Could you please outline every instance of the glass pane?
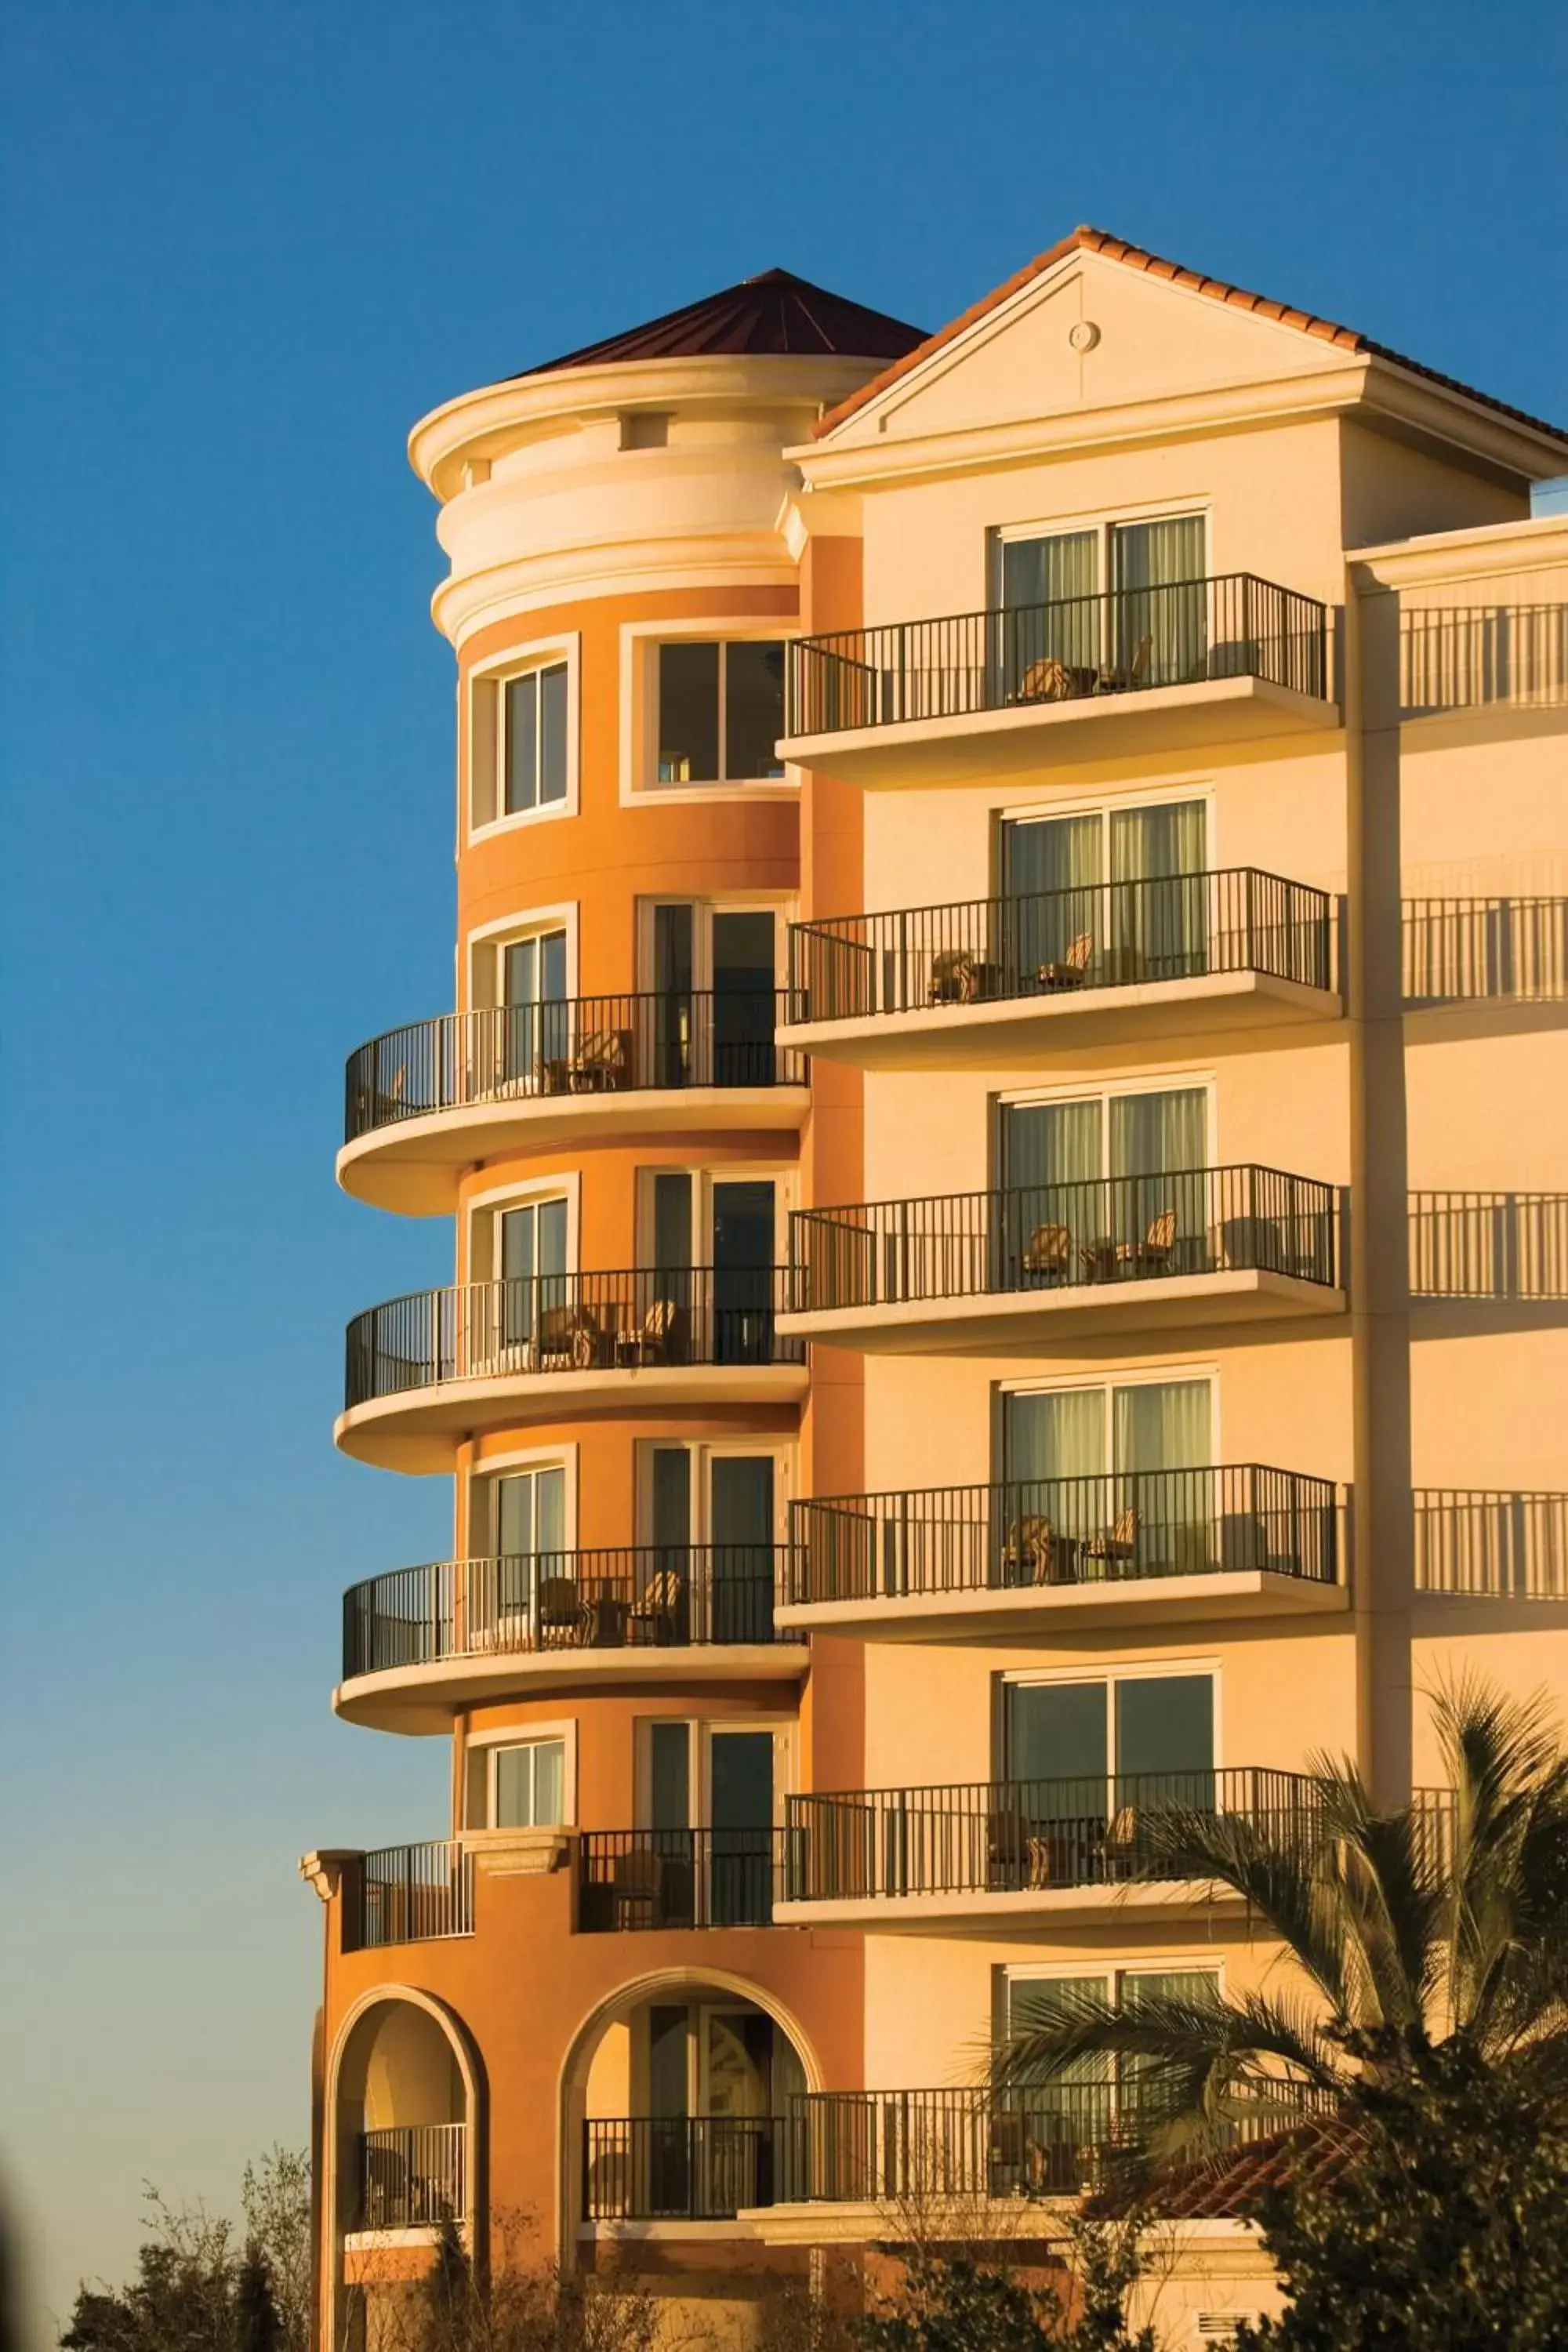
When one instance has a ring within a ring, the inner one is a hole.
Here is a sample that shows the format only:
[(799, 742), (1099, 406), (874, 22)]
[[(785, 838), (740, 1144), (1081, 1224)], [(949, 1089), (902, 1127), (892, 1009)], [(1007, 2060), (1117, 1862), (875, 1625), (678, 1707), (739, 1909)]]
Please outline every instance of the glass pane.
[(1103, 1780), (1108, 1767), (1108, 1695), (1105, 1682), (1074, 1684), (1004, 1685), (1005, 1776), (1014, 1780), (1079, 1778)]
[(773, 1267), (775, 1244), (774, 1186), (770, 1180), (751, 1180), (714, 1184), (712, 1249), (715, 1360), (725, 1363), (766, 1362), (771, 1349)]
[(1047, 664), (1091, 673), (1099, 662), (1098, 534), (1091, 530), (1003, 542), (1001, 652), (1005, 697), (1026, 699), (1047, 690), (1040, 674)]
[(1004, 1399), (1004, 1475), (1009, 1484), (1045, 1479), (1094, 1477), (1105, 1470), (1105, 1396), (1100, 1389), (1085, 1389), (1047, 1392), (1009, 1393)]
[[(740, 2015), (710, 2010), (704, 2012), (704, 2113), (717, 2116), (758, 2117), (767, 2114), (768, 2060), (771, 2053), (772, 2022), (766, 2017)], [(750, 2154), (750, 2142), (738, 2137), (731, 2146), (720, 2140), (711, 2151), (720, 2163), (744, 2171)]]
[(759, 1085), (772, 1083), (775, 1000), (775, 923), (772, 911), (716, 912), (710, 924), (713, 974), (713, 1079), (718, 1084)]
[(564, 663), (547, 667), (541, 675), (541, 749), (539, 797), (542, 804), (565, 800), (567, 788), (567, 667)]
[(755, 643), (736, 642), (725, 648), (725, 775), (730, 781), (782, 777), (784, 768), (774, 748), (783, 732), (784, 647), (781, 642)]
[(654, 986), (660, 991), (689, 992), (693, 981), (694, 908), (689, 903), (660, 904), (654, 908)]
[(503, 1557), (530, 1556), (536, 1550), (536, 1492), (534, 1474), (525, 1473), (497, 1477), (493, 1482), (496, 1498), (497, 1549)]
[(566, 992), (566, 936), (564, 930), (557, 930), (542, 935), (539, 941), (539, 972), (538, 992), (541, 1001), (553, 1003), (564, 1002)]
[(1114, 1463), (1120, 1472), (1144, 1472), (1205, 1466), (1212, 1461), (1211, 1427), (1211, 1389), (1207, 1381), (1127, 1385), (1113, 1391)]
[(1008, 1106), (1003, 1111), (1002, 1158), (1005, 1182), (1009, 1189), (1074, 1183), (1098, 1179), (1102, 1173), (1102, 1104), (1097, 1099), (1080, 1102)]
[(774, 1462), (770, 1455), (745, 1457), (721, 1455), (710, 1464), (710, 1535), (712, 1547), (712, 1638), (722, 1643), (767, 1640), (772, 1631)]
[(558, 1740), (534, 1742), (533, 1822), (537, 1827), (561, 1824), (564, 1817), (564, 1742)]
[(690, 1454), (685, 1447), (658, 1447), (653, 1451), (651, 1467), (651, 1533), (654, 1545), (684, 1550), (690, 1541)]
[(1206, 809), (1202, 802), (1112, 813), (1110, 824), (1112, 946), (1121, 980), (1181, 978), (1205, 970), (1207, 943)]
[(538, 1272), (542, 1276), (559, 1276), (566, 1272), (566, 1244), (567, 1205), (564, 1200), (552, 1200), (540, 1203), (538, 1210)]
[(1213, 1678), (1207, 1675), (1128, 1678), (1117, 1685), (1116, 1769), (1119, 1775), (1184, 1775), (1188, 1782), (1174, 1790), (1185, 1801), (1202, 1801), (1203, 1789), (1190, 1785), (1193, 1776), (1207, 1776), (1213, 1769)]
[(659, 783), (677, 784), (711, 782), (719, 780), (718, 698), (720, 646), (715, 643), (677, 642), (658, 647), (658, 733), (657, 774)]
[(506, 1281), (525, 1281), (535, 1273), (535, 1210), (532, 1204), (503, 1213), (501, 1219), (501, 1275)]
[(536, 1520), (535, 1538), (537, 1550), (545, 1554), (559, 1554), (564, 1551), (565, 1500), (565, 1473), (563, 1467), (551, 1467), (534, 1473)]
[[(1054, 821), (1005, 823), (1001, 829), (1001, 877), (1004, 898), (1004, 964), (1013, 989), (1037, 976), (1046, 985), (1056, 978), (1045, 966), (1069, 968), (1069, 953), (1078, 942), (1087, 942), (1088, 958), (1096, 959), (1103, 948), (1102, 866), (1104, 827), (1098, 814)], [(1095, 976), (1080, 948), (1070, 959), (1090, 981)]]
[(657, 1271), (685, 1271), (692, 1265), (692, 1179), (687, 1172), (658, 1172), (654, 1179), (654, 1265)]
[(508, 814), (533, 808), (538, 804), (538, 673), (531, 672), (507, 681), (505, 694), (505, 807)]
[(535, 936), (507, 944), (503, 960), (503, 1000), (509, 1006), (530, 1005), (538, 1001), (539, 940)]
[(713, 1458), (710, 1466), (710, 1534), (714, 1545), (725, 1547), (772, 1547), (773, 1532), (773, 1458), (770, 1455), (748, 1457), (721, 1455)]
[(1197, 516), (1114, 527), (1111, 536), (1115, 667), (1125, 683), (1149, 685), (1182, 683), (1203, 677), (1207, 666), (1205, 613), (1204, 518)]
[(689, 2017), (686, 2006), (652, 2005), (648, 2013), (648, 2073), (649, 2113), (656, 2116), (684, 2116), (689, 2108)]
[(710, 1741), (711, 1825), (715, 1832), (770, 1828), (773, 1815), (773, 1740), (771, 1732), (715, 1733)]
[(658, 1087), (676, 1087), (706, 1077), (706, 1070), (694, 1071), (692, 1062), (694, 1007), (691, 997), (694, 974), (695, 909), (689, 903), (658, 905), (654, 910), (654, 954), (653, 986), (658, 994), (654, 1011), (655, 1062), (652, 1083)]
[(1153, 1176), (1174, 1171), (1202, 1169), (1206, 1161), (1207, 1097), (1205, 1089), (1173, 1090), (1113, 1097), (1110, 1103), (1110, 1171), (1113, 1176)]
[(495, 1759), (495, 1827), (525, 1827), (534, 1825), (533, 1799), (532, 1748), (526, 1746), (498, 1749)]
[(650, 1827), (657, 1830), (682, 1830), (690, 1824), (689, 1726), (683, 1722), (655, 1722), (650, 1727)]

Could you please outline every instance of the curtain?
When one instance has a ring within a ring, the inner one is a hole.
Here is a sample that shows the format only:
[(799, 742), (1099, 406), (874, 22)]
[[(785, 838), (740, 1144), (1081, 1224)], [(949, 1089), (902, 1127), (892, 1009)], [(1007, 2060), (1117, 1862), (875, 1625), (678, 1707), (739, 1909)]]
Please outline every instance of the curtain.
[(1002, 962), (1012, 991), (1044, 963), (1063, 961), (1071, 942), (1086, 930), (1102, 949), (1101, 897), (1104, 848), (1102, 818), (1095, 814), (1058, 820), (1006, 822), (1001, 827), (1001, 878), (1004, 899)]
[(1206, 808), (1202, 800), (1111, 812), (1110, 852), (1112, 941), (1117, 976), (1124, 980), (1164, 980), (1201, 972), (1207, 967)]
[(1127, 1180), (1112, 1187), (1112, 1219), (1118, 1238), (1130, 1243), (1145, 1240), (1155, 1220), (1173, 1214), (1173, 1267), (1188, 1270), (1205, 1261), (1207, 1230), (1207, 1187), (1204, 1171), (1207, 1152), (1207, 1103), (1202, 1089), (1175, 1089), (1112, 1097), (1110, 1103), (1110, 1168), (1112, 1178)]
[(1075, 1684), (1005, 1684), (1004, 1696), (1006, 1775), (1012, 1781), (1068, 1779), (1101, 1782), (1107, 1770), (1108, 1686), (1104, 1679)]
[(1005, 1397), (1003, 1427), (1005, 1475), (1009, 1486), (1034, 1486), (1039, 1481), (1070, 1481), (1075, 1483), (1007, 1497), (1001, 1533), (1006, 1541), (1014, 1517), (1037, 1514), (1049, 1519), (1056, 1537), (1080, 1542), (1095, 1532), (1104, 1519), (1102, 1480), (1105, 1470), (1105, 1391), (1100, 1388), (1008, 1394)]
[(1099, 642), (1099, 533), (1090, 530), (1002, 541), (1001, 597), (1003, 609), (1002, 665), (1006, 693), (1016, 690), (1033, 663), (1052, 656), (1068, 667), (1097, 665)]
[(1099, 1099), (1087, 1101), (1004, 1107), (1001, 1162), (1005, 1192), (995, 1234), (1002, 1261), (994, 1271), (996, 1287), (1016, 1287), (1023, 1277), (1023, 1261), (1032, 1240), (1045, 1226), (1065, 1226), (1070, 1238), (1068, 1265), (1077, 1266), (1077, 1249), (1101, 1229), (1103, 1108)]
[(1126, 1384), (1112, 1391), (1113, 1458), (1117, 1474), (1116, 1510), (1135, 1510), (1134, 1555), (1142, 1573), (1197, 1572), (1210, 1565), (1211, 1532), (1215, 1525), (1212, 1492), (1211, 1391), (1207, 1381)]
[(1115, 1389), (1112, 1401), (1113, 1456), (1119, 1473), (1138, 1473), (1205, 1466), (1211, 1460), (1211, 1391), (1207, 1381), (1131, 1384)]
[(1207, 1675), (1163, 1675), (1121, 1677), (1117, 1684), (1116, 1734), (1116, 1770), (1118, 1775), (1170, 1777), (1173, 1795), (1180, 1801), (1202, 1801), (1207, 1792), (1206, 1777), (1213, 1772), (1213, 1677)]
[(1114, 663), (1121, 676), (1147, 685), (1177, 684), (1202, 677), (1206, 667), (1205, 589), (1204, 584), (1205, 526), (1202, 515), (1115, 526), (1111, 532), (1111, 585), (1115, 596)]

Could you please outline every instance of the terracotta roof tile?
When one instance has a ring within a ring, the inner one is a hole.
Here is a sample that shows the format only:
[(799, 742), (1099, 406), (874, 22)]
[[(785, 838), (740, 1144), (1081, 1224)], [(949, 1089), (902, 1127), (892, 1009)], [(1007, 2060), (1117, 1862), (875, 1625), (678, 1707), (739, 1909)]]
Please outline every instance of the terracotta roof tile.
[(821, 420), (816, 429), (817, 438), (827, 435), (918, 365), (1075, 250), (1093, 252), (1222, 302), (1289, 326), (1361, 355), (1377, 357), (1531, 427), (1568, 443), (1568, 428), (1555, 425), (1383, 345), (1347, 327), (1250, 290), (1201, 274), (1089, 226), (1080, 226), (919, 346), (907, 352)]
[(817, 286), (785, 270), (775, 268), (658, 318), (521, 373), (531, 375), (591, 365), (670, 357), (739, 354), (829, 354), (873, 360), (893, 360), (924, 341), (923, 331)]

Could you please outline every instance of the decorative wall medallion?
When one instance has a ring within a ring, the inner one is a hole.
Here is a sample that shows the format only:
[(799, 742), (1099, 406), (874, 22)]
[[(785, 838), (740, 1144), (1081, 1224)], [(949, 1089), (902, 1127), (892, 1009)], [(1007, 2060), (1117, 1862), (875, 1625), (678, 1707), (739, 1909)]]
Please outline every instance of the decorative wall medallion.
[(1070, 347), (1080, 354), (1092, 351), (1098, 344), (1100, 339), (1100, 331), (1098, 325), (1089, 320), (1080, 320), (1070, 329), (1068, 338)]

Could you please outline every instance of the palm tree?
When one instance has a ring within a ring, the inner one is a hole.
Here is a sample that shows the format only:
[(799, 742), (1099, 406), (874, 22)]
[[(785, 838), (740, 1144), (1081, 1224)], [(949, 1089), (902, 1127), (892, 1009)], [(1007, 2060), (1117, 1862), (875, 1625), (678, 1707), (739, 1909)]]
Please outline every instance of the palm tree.
[(1512, 2074), (1533, 2108), (1568, 2109), (1568, 1759), (1543, 1697), (1522, 1702), (1465, 1680), (1439, 1691), (1432, 1706), (1449, 1786), (1380, 1810), (1352, 1764), (1313, 1759), (1317, 1792), (1306, 1826), (1173, 1806), (1154, 1811), (1142, 1822), (1141, 1877), (1205, 1881), (1237, 1893), (1283, 1947), (1296, 1981), (1211, 2000), (1154, 1991), (1127, 2010), (1099, 1997), (1068, 1993), (991, 2051), (988, 2073), (994, 2088), (1012, 2093), (1119, 2062), (1136, 2097), (1139, 2137), (1156, 2158), (1196, 2158), (1314, 2113), (1352, 2111), (1380, 2090), (1397, 2093), (1453, 2081), (1457, 2068)]

